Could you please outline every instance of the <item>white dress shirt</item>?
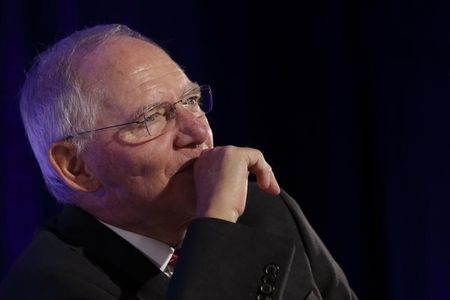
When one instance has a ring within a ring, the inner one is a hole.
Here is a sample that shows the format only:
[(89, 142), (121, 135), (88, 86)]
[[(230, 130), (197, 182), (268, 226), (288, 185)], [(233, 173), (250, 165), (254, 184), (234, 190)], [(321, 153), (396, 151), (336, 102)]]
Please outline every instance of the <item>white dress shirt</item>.
[(128, 242), (141, 252), (154, 264), (165, 274), (170, 278), (173, 272), (168, 266), (169, 261), (175, 250), (175, 249), (166, 244), (154, 239), (119, 228), (109, 224), (103, 222), (99, 220), (99, 221)]

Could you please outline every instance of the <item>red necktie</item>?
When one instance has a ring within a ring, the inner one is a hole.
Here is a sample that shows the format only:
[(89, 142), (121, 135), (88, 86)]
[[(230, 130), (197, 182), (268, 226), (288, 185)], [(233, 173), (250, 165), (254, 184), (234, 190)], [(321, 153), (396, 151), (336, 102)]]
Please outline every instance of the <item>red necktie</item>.
[(174, 253), (170, 258), (168, 265), (168, 266), (172, 268), (172, 269), (175, 268), (175, 264), (177, 263), (178, 258), (178, 254)]
[(168, 266), (173, 270), (175, 267), (178, 257), (178, 249), (176, 249), (174, 253), (172, 255), (168, 263)]

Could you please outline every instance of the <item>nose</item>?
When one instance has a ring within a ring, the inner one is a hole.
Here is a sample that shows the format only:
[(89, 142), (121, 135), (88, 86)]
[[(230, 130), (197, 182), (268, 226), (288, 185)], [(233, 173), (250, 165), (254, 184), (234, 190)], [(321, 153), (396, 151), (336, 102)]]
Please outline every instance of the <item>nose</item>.
[(198, 117), (194, 116), (191, 112), (183, 109), (177, 109), (175, 119), (176, 117), (176, 123), (177, 131), (174, 143), (177, 148), (190, 147), (195, 147), (204, 143), (211, 139), (211, 129), (209, 125), (208, 121), (205, 115)]

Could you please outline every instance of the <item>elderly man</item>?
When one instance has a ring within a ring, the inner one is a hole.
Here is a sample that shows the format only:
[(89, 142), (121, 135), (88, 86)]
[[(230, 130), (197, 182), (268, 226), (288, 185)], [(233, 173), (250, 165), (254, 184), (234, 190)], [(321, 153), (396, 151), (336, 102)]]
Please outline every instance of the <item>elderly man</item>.
[[(21, 96), (21, 112), (27, 134), (49, 189), (58, 200), (66, 205), (60, 216), (40, 232), (15, 266), (1, 287), (0, 296), (4, 299), (324, 299), (355, 299), (343, 273), (308, 223), (295, 201), (280, 189), (270, 167), (258, 150), (231, 146), (214, 147), (212, 133), (205, 115), (212, 109), (211, 87), (192, 82), (177, 64), (159, 47), (139, 34), (122, 25), (104, 25), (77, 32), (59, 42), (37, 58), (26, 79)], [(248, 184), (248, 172), (256, 175), (256, 184)]]

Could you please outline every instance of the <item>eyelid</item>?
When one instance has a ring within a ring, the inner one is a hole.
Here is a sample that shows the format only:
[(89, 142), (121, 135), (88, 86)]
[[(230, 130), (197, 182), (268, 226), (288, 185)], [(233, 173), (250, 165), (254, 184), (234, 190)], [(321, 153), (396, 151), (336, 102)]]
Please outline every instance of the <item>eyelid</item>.
[(201, 95), (201, 91), (199, 86), (191, 89), (185, 93), (183, 95), (180, 99), (179, 101), (185, 101), (191, 98), (191, 97), (195, 97), (199, 99), (200, 99)]
[(136, 122), (137, 122), (142, 118), (144, 117), (144, 114), (153, 109), (157, 107), (163, 103), (164, 102), (159, 102), (149, 105), (146, 106), (140, 109), (135, 113), (133, 118), (131, 119), (133, 120)]
[[(180, 98), (180, 100), (185, 100), (190, 96), (194, 95), (193, 91), (196, 90), (199, 95), (200, 93), (200, 85), (196, 82), (190, 82), (183, 92)], [(133, 118), (130, 119), (135, 121), (133, 122), (137, 122), (140, 120), (139, 119), (143, 118), (144, 114), (150, 110), (164, 103), (163, 101), (159, 101), (159, 102), (146, 106), (141, 109), (140, 109), (135, 113), (133, 114)]]

